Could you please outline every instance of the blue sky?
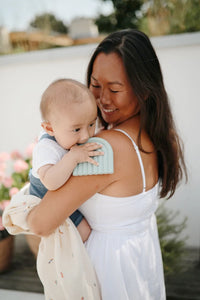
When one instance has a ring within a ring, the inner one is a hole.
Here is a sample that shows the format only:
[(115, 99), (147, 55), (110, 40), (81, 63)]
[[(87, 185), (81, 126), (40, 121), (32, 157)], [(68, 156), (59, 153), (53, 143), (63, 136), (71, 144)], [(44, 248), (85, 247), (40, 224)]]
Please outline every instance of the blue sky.
[(67, 25), (74, 17), (78, 17), (82, 16), (87, 17), (96, 17), (99, 13), (108, 14), (112, 11), (112, 3), (108, 1), (109, 2), (104, 2), (100, 0), (0, 0), (0, 26), (4, 26), (11, 30), (23, 30), (27, 28), (29, 23), (34, 19), (35, 15), (41, 14), (45, 12), (53, 13), (56, 17), (60, 19)]

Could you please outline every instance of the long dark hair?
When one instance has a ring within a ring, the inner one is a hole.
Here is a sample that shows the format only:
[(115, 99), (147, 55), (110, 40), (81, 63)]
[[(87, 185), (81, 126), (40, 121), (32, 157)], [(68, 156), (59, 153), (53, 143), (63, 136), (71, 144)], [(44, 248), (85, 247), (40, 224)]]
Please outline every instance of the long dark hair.
[[(160, 198), (167, 197), (169, 198), (173, 195), (179, 182), (185, 173), (187, 181), (187, 173), (183, 153), (183, 145), (178, 135), (176, 130), (163, 80), (160, 64), (154, 49), (148, 37), (142, 32), (132, 29), (127, 29), (112, 33), (105, 38), (98, 46), (94, 52), (88, 65), (87, 78), (87, 83), (89, 88), (94, 62), (99, 53), (117, 53), (122, 59), (126, 73), (134, 92), (137, 97), (140, 107), (141, 122), (138, 137), (138, 145), (141, 151), (145, 152), (141, 143), (141, 133), (143, 129), (147, 132), (154, 145), (158, 157), (159, 175), (161, 182)], [(99, 117), (105, 127), (108, 125), (102, 118), (99, 111)]]

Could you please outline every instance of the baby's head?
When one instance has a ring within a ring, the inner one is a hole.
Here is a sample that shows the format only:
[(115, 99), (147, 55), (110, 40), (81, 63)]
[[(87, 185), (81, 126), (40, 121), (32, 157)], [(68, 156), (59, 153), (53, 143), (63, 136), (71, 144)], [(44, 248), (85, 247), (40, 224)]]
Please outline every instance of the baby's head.
[(97, 116), (97, 107), (95, 98), (88, 88), (78, 81), (70, 79), (59, 79), (52, 83), (48, 87), (44, 92), (41, 99), (40, 108), (43, 121), (41, 125), (48, 134), (55, 137), (56, 141), (65, 149), (70, 149), (73, 145), (85, 143), (88, 139), (94, 135)]

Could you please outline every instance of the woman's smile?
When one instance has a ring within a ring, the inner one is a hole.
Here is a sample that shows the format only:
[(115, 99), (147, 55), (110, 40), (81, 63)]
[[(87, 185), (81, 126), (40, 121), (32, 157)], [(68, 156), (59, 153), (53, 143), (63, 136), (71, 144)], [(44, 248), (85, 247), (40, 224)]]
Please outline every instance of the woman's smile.
[(99, 101), (101, 100), (97, 101), (98, 103), (98, 105), (102, 113), (109, 114), (111, 114), (118, 110), (117, 108), (107, 107), (103, 106), (103, 104)]

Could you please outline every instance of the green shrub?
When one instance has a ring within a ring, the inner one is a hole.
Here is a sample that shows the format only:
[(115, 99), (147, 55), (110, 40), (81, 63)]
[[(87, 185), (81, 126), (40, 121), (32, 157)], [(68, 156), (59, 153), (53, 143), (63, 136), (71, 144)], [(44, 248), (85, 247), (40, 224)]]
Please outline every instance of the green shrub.
[(186, 244), (186, 237), (180, 237), (180, 235), (186, 227), (187, 220), (186, 216), (180, 223), (176, 223), (176, 219), (180, 212), (174, 212), (166, 208), (163, 203), (158, 209), (156, 214), (157, 216), (158, 231), (159, 235), (161, 249), (163, 261), (165, 275), (167, 275), (178, 272), (182, 271), (182, 259), (185, 252)]

